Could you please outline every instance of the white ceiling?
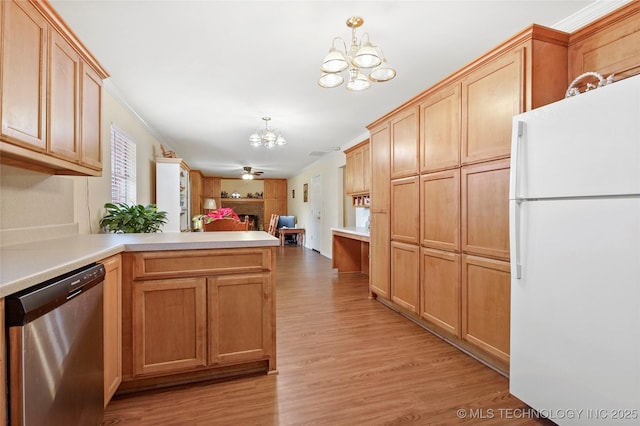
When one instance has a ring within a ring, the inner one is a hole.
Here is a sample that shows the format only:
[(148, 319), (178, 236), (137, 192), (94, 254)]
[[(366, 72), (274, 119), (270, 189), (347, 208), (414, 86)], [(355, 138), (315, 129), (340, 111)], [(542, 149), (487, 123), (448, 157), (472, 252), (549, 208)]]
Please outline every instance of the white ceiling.
[[(238, 177), (244, 165), (265, 171), (263, 178), (291, 177), (319, 158), (318, 154), (350, 146), (366, 137), (366, 126), (532, 23), (551, 26), (594, 1), (349, 1), (121, 1), (109, 0), (75, 1), (51, 0), (55, 8), (111, 75), (106, 87), (132, 108), (167, 148), (172, 149), (193, 168), (211, 176)], [(363, 16), (364, 22), (357, 35), (368, 32), (373, 43), (382, 47), (389, 62), (397, 71), (397, 77), (390, 82), (374, 84), (367, 92), (352, 93), (343, 88), (323, 89), (317, 85), (320, 65), (330, 46), (333, 37), (340, 36), (348, 42), (351, 33), (344, 23), (352, 15)], [(280, 129), (289, 145), (272, 149), (250, 147), (246, 138), (257, 128), (264, 126), (262, 116), (272, 116), (271, 126)]]

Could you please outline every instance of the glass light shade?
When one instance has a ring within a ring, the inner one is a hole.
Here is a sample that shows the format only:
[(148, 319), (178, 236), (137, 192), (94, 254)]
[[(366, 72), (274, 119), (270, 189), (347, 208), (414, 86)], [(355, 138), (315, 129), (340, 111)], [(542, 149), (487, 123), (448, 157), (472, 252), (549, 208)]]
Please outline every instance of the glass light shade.
[(274, 132), (268, 129), (262, 137), (263, 142), (264, 142), (266, 146), (267, 144), (275, 142), (277, 138)]
[(256, 132), (254, 132), (254, 133), (250, 135), (249, 140), (251, 146), (258, 147), (262, 145), (262, 141), (260, 135)]
[(318, 84), (322, 87), (327, 88), (331, 88), (339, 86), (343, 83), (344, 79), (339, 73), (323, 73), (319, 80), (318, 79)]
[(329, 73), (334, 73), (339, 72), (344, 70), (348, 67), (348, 63), (346, 59), (344, 54), (338, 50), (332, 47), (328, 54), (325, 58), (321, 67), (321, 71)]
[(245, 180), (251, 180), (253, 179), (253, 175), (249, 173), (245, 173), (242, 175), (242, 179)]
[(368, 42), (358, 50), (356, 54), (353, 58), (353, 63), (357, 66), (361, 68), (372, 68), (377, 66), (381, 64), (381, 60), (376, 49), (372, 46), (370, 42)]
[(278, 135), (276, 141), (275, 140), (276, 145), (280, 146), (284, 145), (288, 144), (287, 143), (284, 137), (280, 135)]
[(369, 75), (369, 80), (376, 82), (383, 82), (388, 81), (392, 79), (396, 76), (396, 71), (392, 68), (388, 66), (386, 60), (383, 60), (382, 64), (374, 69)]
[(360, 91), (368, 89), (371, 85), (371, 83), (361, 72), (353, 71), (350, 79), (346, 86), (347, 89), (353, 91)]

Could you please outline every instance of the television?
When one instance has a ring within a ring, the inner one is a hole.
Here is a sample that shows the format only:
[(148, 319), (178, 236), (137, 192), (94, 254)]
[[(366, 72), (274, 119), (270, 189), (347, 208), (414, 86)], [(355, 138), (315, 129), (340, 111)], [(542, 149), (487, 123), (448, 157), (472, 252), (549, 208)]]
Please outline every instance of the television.
[(277, 228), (284, 228), (282, 227), (291, 228), (295, 228), (295, 216), (280, 216), (278, 221)]

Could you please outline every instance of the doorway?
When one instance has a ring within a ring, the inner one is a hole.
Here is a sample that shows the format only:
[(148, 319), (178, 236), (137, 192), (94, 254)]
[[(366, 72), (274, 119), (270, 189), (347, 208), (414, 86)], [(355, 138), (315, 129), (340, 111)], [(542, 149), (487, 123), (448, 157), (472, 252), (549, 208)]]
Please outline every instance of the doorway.
[(321, 175), (318, 175), (311, 178), (310, 199), (312, 220), (311, 223), (311, 228), (309, 234), (309, 244), (310, 248), (318, 252), (321, 252), (322, 240), (321, 236), (322, 234), (321, 220), (322, 212), (322, 184)]

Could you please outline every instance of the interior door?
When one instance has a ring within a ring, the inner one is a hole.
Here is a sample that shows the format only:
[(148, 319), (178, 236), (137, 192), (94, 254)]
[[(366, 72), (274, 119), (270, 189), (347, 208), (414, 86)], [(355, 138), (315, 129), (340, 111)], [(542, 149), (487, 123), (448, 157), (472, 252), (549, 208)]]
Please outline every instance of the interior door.
[(307, 245), (314, 250), (320, 252), (322, 245), (321, 231), (322, 217), (322, 180), (320, 174), (311, 178), (310, 198), (312, 218), (312, 222), (311, 231), (309, 235), (309, 241)]

